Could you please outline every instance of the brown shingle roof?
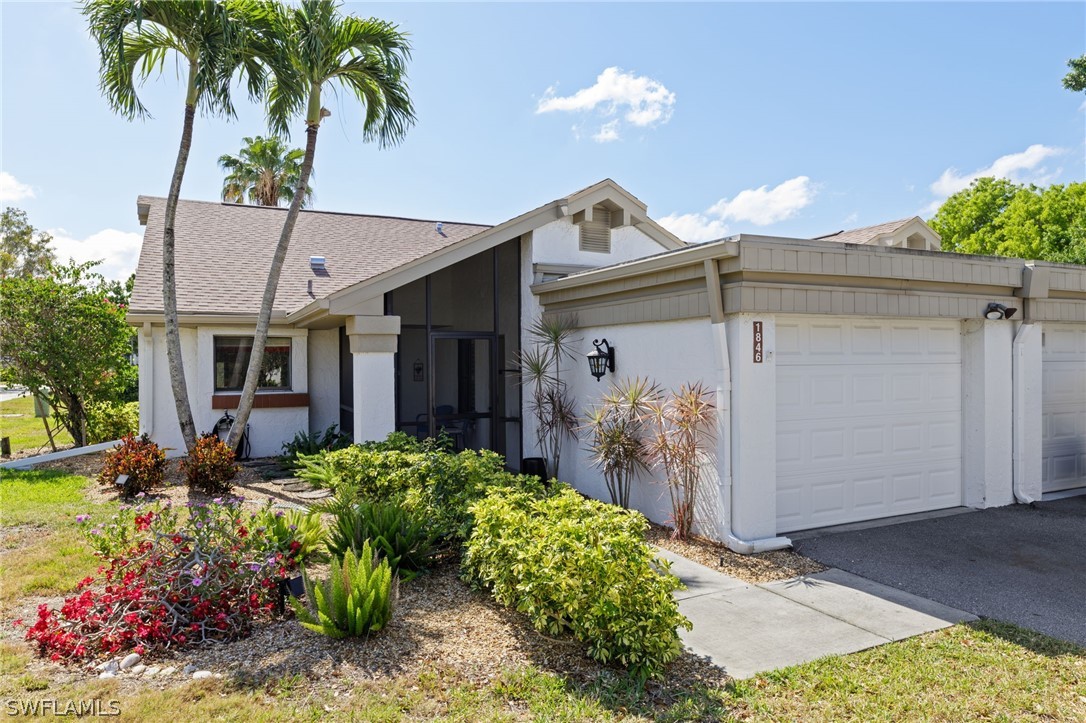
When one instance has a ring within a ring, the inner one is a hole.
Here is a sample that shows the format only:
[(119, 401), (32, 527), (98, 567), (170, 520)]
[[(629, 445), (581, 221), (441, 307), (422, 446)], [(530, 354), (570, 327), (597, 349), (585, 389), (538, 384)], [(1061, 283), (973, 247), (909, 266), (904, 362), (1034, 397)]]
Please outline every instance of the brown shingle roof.
[(841, 231), (821, 236), (816, 236), (813, 240), (825, 240), (845, 243), (864, 244), (881, 235), (893, 233), (916, 217), (909, 217), (876, 225)]
[[(435, 228), (436, 221), (304, 210), (298, 218), (280, 280), (273, 310), (288, 313), (329, 294), (395, 268), (486, 230), (490, 226), (444, 222), (440, 235)], [(176, 222), (176, 270), (179, 313), (257, 313), (274, 251), (287, 209), (184, 200), (178, 203)], [(137, 203), (150, 206), (131, 302), (131, 311), (138, 313), (162, 311), (161, 253), (165, 198), (140, 196)], [(326, 272), (315, 273), (308, 262), (311, 254), (327, 258)], [(310, 280), (314, 283), (312, 297), (307, 287)]]

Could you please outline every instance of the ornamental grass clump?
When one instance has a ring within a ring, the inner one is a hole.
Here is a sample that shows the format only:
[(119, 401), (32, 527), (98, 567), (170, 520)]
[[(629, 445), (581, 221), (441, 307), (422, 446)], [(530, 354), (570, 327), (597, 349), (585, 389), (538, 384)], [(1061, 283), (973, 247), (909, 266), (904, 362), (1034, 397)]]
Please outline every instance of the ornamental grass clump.
[(300, 623), (306, 628), (333, 638), (362, 637), (385, 628), (391, 618), (394, 602), (397, 596), (398, 585), (387, 560), (379, 558), (369, 544), (365, 542), (357, 557), (353, 550), (348, 549), (341, 560), (333, 560), (328, 579), (315, 583), (306, 575), (304, 584), (308, 606), (293, 597), (290, 601)]
[(77, 594), (65, 600), (60, 609), (40, 605), (36, 622), (27, 629), (26, 638), (37, 643), (40, 654), (65, 663), (132, 650), (141, 654), (211, 642), (223, 642), (246, 636), (257, 618), (270, 612), (274, 605), (277, 581), (287, 574), (291, 562), (271, 545), (267, 536), (253, 525), (255, 515), (242, 512), (241, 499), (225, 499), (206, 504), (191, 504), (182, 512), (167, 503), (124, 508), (112, 519), (101, 524), (86, 514), (77, 518), (91, 546), (104, 561), (99, 580), (89, 576), (79, 583)]
[(209, 495), (227, 494), (232, 488), (232, 482), (240, 468), (236, 463), (235, 452), (215, 434), (208, 434), (200, 438), (180, 466), (189, 488), (203, 492)]
[(627, 668), (641, 681), (661, 674), (664, 666), (683, 651), (677, 628), (691, 629), (691, 623), (679, 612), (673, 593), (683, 586), (669, 571), (668, 562), (656, 559), (644, 538), (648, 523), (642, 514), (585, 498), (565, 485), (548, 497), (505, 489), (494, 491), (473, 507), (475, 525), (467, 544), (461, 569), (469, 580), (491, 589), (496, 600), (526, 614), (538, 630), (551, 634), (568, 633), (587, 644), (590, 657), (604, 663), (616, 663)]
[(651, 433), (649, 421), (654, 406), (658, 404), (661, 394), (659, 386), (654, 382), (638, 377), (613, 384), (599, 405), (588, 410), (583, 426), (587, 434), (587, 446), (594, 464), (601, 469), (613, 504), (628, 508), (633, 478), (641, 471), (648, 469), (650, 463), (649, 438)]
[(121, 442), (105, 454), (105, 463), (97, 478), (101, 485), (113, 487), (120, 475), (128, 475), (121, 492), (126, 499), (151, 490), (162, 485), (166, 466), (166, 453), (145, 434), (138, 437), (130, 434), (122, 438)]

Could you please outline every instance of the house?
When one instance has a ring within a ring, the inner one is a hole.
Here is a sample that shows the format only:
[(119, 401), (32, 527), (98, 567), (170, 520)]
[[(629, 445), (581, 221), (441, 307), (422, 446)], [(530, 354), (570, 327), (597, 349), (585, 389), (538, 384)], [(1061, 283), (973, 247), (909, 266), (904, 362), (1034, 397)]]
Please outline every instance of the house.
[[(647, 375), (667, 387), (700, 380), (716, 391), (719, 435), (702, 510), (702, 531), (743, 553), (786, 546), (789, 532), (960, 506), (989, 507), (1086, 490), (1086, 267), (941, 253), (938, 236), (916, 218), (814, 240), (743, 234), (696, 246), (684, 244), (649, 218), (645, 204), (609, 179), (494, 226), (307, 211), (301, 214), (277, 296), (263, 386), (250, 422), (253, 455), (270, 455), (299, 430), (318, 430), (337, 422), (358, 440), (382, 438), (394, 428), (425, 436), (444, 426), (461, 446), (496, 449), (515, 467), (522, 457), (535, 456), (535, 430), (511, 366), (533, 318), (568, 313), (578, 318), (580, 354), (605, 337), (615, 349), (616, 370), (599, 382), (573, 362), (562, 373), (580, 407), (596, 401), (611, 379)], [(197, 427), (208, 430), (236, 401), (266, 270), (285, 210), (182, 200), (177, 213), (177, 278), (183, 349)], [(129, 319), (140, 328), (140, 426), (165, 446), (181, 446), (164, 349), (160, 278), (163, 199), (140, 197), (139, 211), (147, 226)], [(607, 498), (602, 478), (578, 443), (563, 452), (562, 477), (591, 496)], [(631, 504), (659, 522), (669, 517), (666, 488), (645, 479), (634, 487)]]

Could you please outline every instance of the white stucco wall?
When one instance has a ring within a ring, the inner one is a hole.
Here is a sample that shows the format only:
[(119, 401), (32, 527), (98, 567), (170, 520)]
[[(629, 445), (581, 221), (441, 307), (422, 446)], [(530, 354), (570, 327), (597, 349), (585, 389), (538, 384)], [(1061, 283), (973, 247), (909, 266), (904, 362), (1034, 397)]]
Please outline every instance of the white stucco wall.
[[(652, 379), (666, 389), (676, 388), (681, 384), (702, 381), (711, 392), (715, 389), (710, 327), (707, 319), (644, 324), (633, 324), (581, 329), (573, 346), (578, 361), (563, 364), (562, 378), (567, 384), (581, 414), (600, 400), (614, 382), (639, 377)], [(564, 447), (559, 476), (589, 496), (606, 501), (610, 500), (602, 474), (592, 463), (591, 454), (586, 448), (587, 433), (581, 433), (581, 439)], [(640, 475), (631, 487), (630, 504), (655, 522), (666, 523), (671, 515), (669, 496), (660, 471), (656, 470)], [(584, 356), (593, 349), (592, 340), (606, 338), (616, 351), (616, 371), (598, 381), (590, 375)], [(527, 409), (525, 415), (525, 446), (532, 450), (536, 449), (536, 425)], [(710, 470), (706, 488), (716, 488), (715, 470)]]
[[(197, 433), (209, 432), (225, 411), (212, 409), (212, 397), (214, 393), (214, 337), (218, 335), (252, 335), (253, 330), (246, 327), (203, 326), (181, 329), (182, 353), (191, 406)], [(141, 429), (151, 429), (150, 436), (172, 456), (184, 455), (184, 445), (177, 419), (166, 352), (164, 327), (155, 327), (152, 334), (153, 340), (152, 384), (148, 385), (143, 379), (147, 372), (146, 365), (140, 365)], [(292, 438), (297, 431), (309, 429), (309, 407), (294, 407), (281, 409), (254, 409), (249, 418), (251, 457), (273, 456), (280, 453), (283, 442)], [(293, 392), (308, 392), (308, 371), (307, 330), (272, 327), (270, 336), (288, 336), (292, 338), (291, 375)], [(153, 408), (153, 417), (145, 413), (145, 408)]]
[(340, 421), (339, 328), (325, 330), (314, 330), (309, 333), (308, 344), (309, 393), (310, 397), (309, 418), (310, 432), (320, 432)]

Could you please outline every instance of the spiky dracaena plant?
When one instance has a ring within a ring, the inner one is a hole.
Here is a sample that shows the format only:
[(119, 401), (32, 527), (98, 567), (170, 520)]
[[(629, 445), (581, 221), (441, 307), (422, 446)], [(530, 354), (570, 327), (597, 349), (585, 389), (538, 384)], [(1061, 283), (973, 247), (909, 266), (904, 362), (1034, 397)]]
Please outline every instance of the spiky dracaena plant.
[(571, 346), (576, 340), (577, 320), (573, 315), (538, 318), (528, 329), (532, 345), (518, 353), (517, 359), (522, 383), (528, 390), (528, 409), (535, 418), (537, 447), (546, 460), (549, 478), (559, 478), (562, 444), (576, 439), (577, 419), (575, 404), (566, 384), (561, 379), (562, 361), (576, 359)]
[(593, 463), (602, 470), (612, 503), (629, 508), (629, 496), (633, 478), (639, 471), (647, 469), (650, 460), (648, 444), (651, 432), (649, 425), (653, 409), (660, 399), (660, 388), (655, 382), (638, 377), (613, 384), (598, 406), (588, 409), (583, 425), (588, 437), (588, 449), (591, 453)]
[(695, 519), (696, 503), (699, 496), (705, 462), (711, 460), (716, 436), (716, 406), (711, 392), (700, 381), (693, 384), (683, 384), (649, 406), (653, 430), (648, 446), (648, 456), (652, 464), (663, 470), (668, 484), (674, 524), (673, 538), (688, 539)]

